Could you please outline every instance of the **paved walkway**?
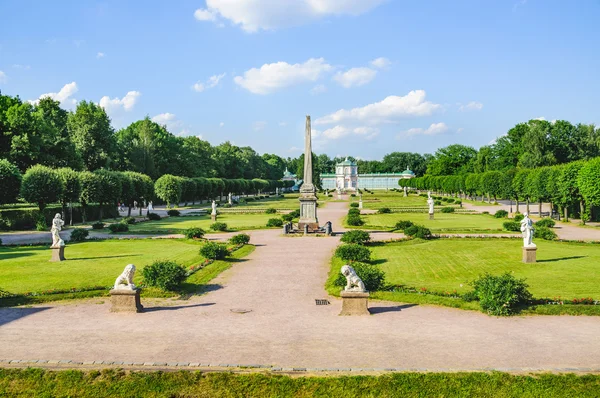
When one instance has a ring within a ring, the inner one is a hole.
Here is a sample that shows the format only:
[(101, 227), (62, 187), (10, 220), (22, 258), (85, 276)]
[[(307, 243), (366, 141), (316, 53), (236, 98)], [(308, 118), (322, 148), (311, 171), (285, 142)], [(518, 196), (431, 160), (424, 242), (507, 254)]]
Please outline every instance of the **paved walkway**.
[[(402, 368), (471, 370), (484, 368), (508, 369), (600, 368), (600, 317), (543, 316), (498, 319), (479, 313), (437, 307), (402, 305), (396, 303), (370, 302), (373, 315), (364, 317), (339, 317), (341, 301), (330, 297), (331, 305), (315, 306), (315, 299), (327, 298), (324, 286), (332, 253), (338, 243), (338, 237), (285, 237), (275, 230), (250, 231), (256, 250), (243, 261), (238, 263), (211, 282), (212, 292), (186, 301), (159, 300), (157, 306), (148, 300), (146, 312), (139, 314), (111, 314), (107, 300), (82, 301), (75, 304), (54, 304), (29, 308), (0, 308), (0, 359), (33, 359), (87, 361), (112, 361), (223, 364), (258, 364), (288, 367), (324, 368)], [(339, 221), (346, 212), (346, 203), (331, 203), (319, 212), (321, 224), (331, 219), (335, 230), (340, 230)], [(245, 314), (233, 313), (232, 309), (252, 310)]]

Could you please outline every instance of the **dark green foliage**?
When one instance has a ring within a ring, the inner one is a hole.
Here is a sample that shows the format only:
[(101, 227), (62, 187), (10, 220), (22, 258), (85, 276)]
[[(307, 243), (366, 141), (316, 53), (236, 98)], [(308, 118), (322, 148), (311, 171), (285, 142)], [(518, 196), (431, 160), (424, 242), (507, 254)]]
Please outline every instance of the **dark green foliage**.
[(122, 223), (113, 223), (108, 226), (108, 229), (113, 233), (121, 232), (125, 232), (129, 231), (129, 229), (128, 224)]
[(407, 220), (401, 220), (397, 222), (395, 226), (395, 229), (400, 230), (404, 230), (414, 225), (415, 224), (411, 221)]
[(17, 166), (14, 165), (5, 159), (0, 159), (0, 187), (3, 187), (0, 191), (0, 204), (12, 203), (16, 202), (20, 189), (22, 177)]
[(357, 244), (364, 245), (370, 241), (370, 236), (369, 232), (361, 230), (351, 230), (346, 232), (342, 235), (341, 240), (344, 243), (352, 243)]
[(223, 259), (229, 255), (229, 252), (226, 245), (222, 243), (212, 242), (207, 242), (200, 250), (200, 254), (204, 257), (208, 259), (219, 260)]
[(216, 222), (212, 224), (211, 224), (210, 228), (214, 231), (226, 231), (227, 229), (227, 224), (222, 222)]
[(181, 216), (181, 214), (179, 210), (173, 209), (171, 209), (167, 211), (167, 215), (171, 217), (177, 217)]
[(39, 231), (46, 231), (48, 225), (47, 221), (44, 216), (40, 215), (39, 215), (36, 222), (36, 230)]
[(96, 230), (103, 229), (104, 227), (104, 223), (102, 222), (96, 222), (91, 225), (93, 230), (94, 229)]
[(147, 266), (142, 269), (142, 274), (144, 279), (144, 283), (149, 286), (157, 287), (165, 291), (175, 291), (186, 278), (186, 271), (184, 267), (173, 261), (163, 260), (158, 260)]
[(285, 214), (281, 216), (282, 220), (286, 222), (290, 222), (294, 219), (293, 215), (289, 214)]
[(136, 223), (136, 221), (135, 217), (125, 217), (120, 221), (122, 222), (131, 225)]
[(371, 252), (367, 247), (357, 244), (344, 244), (336, 248), (335, 255), (345, 261), (354, 262), (370, 262)]
[(542, 226), (542, 227), (536, 225), (534, 228), (534, 238), (539, 239), (549, 240), (553, 240), (557, 239), (557, 235), (554, 231), (547, 227)]
[(430, 230), (427, 228), (423, 226), (419, 225), (413, 225), (403, 230), (404, 234), (410, 237), (414, 238), (423, 239), (428, 240), (426, 239), (431, 239), (432, 235)]
[(451, 198), (447, 198), (447, 203), (455, 203), (455, 199)]
[(354, 208), (358, 208), (359, 207), (359, 203), (355, 202), (351, 202), (353, 203), (350, 203), (350, 207)]
[(460, 200), (455, 200), (454, 203), (460, 205), (462, 204), (462, 201)]
[(435, 200), (434, 203), (434, 205), (439, 206), (443, 205), (442, 204), (440, 200)]
[(443, 207), (441, 210), (442, 213), (454, 213), (455, 209), (452, 207)]
[(149, 220), (156, 221), (161, 219), (160, 215), (159, 215), (155, 213), (148, 213), (147, 216)]
[(348, 215), (360, 215), (361, 213), (360, 209), (356, 208), (350, 208), (348, 211)]
[(85, 240), (87, 238), (89, 234), (88, 230), (81, 228), (76, 228), (71, 232), (70, 239), (71, 242), (81, 242)]
[[(60, 213), (62, 210), (60, 206), (47, 206), (42, 213), (36, 208), (20, 208), (0, 210), (0, 219), (2, 219), (5, 229), (14, 230), (25, 230), (35, 228), (39, 220), (44, 219), (43, 225), (49, 226), (56, 213)], [(86, 221), (99, 220), (99, 205), (87, 205), (85, 211), (87, 216)], [(73, 206), (73, 222), (83, 222), (83, 206)], [(104, 215), (109, 215), (113, 218), (119, 216), (115, 206), (103, 206)], [(67, 211), (66, 216), (70, 218), (70, 211)]]
[(553, 228), (555, 225), (556, 224), (554, 220), (550, 218), (543, 218), (535, 223), (535, 227), (538, 228), (544, 227), (549, 228)]
[[(381, 290), (385, 287), (385, 272), (376, 266), (363, 263), (357, 262), (352, 264), (352, 266), (356, 272), (357, 276), (360, 277), (365, 285), (366, 290), (371, 292)], [(339, 273), (334, 283), (334, 286), (345, 287), (347, 282), (345, 276)]]
[(516, 213), (513, 219), (515, 222), (519, 222), (523, 220), (524, 219), (524, 215), (519, 213)]
[(198, 228), (197, 227), (193, 228), (190, 228), (185, 231), (184, 234), (187, 239), (200, 239), (204, 236), (205, 232), (202, 228)]
[(379, 214), (387, 214), (391, 213), (391, 209), (386, 207), (381, 207), (383, 208), (379, 208), (377, 212)]
[(351, 226), (360, 226), (364, 224), (364, 222), (359, 215), (350, 214), (347, 218), (347, 224)]
[(265, 210), (265, 213), (268, 214), (276, 214), (277, 212), (278, 211), (274, 208), (269, 208)]
[(247, 234), (243, 233), (232, 236), (229, 240), (229, 242), (234, 245), (247, 244), (250, 242), (250, 236)]
[(482, 311), (491, 315), (502, 316), (511, 315), (517, 313), (520, 306), (525, 305), (533, 298), (524, 279), (517, 279), (510, 272), (499, 276), (495, 276), (486, 273), (471, 283), (475, 293), (479, 300)]
[(23, 177), (21, 185), (21, 195), (28, 203), (36, 203), (42, 212), (46, 206), (51, 203), (57, 202), (62, 192), (63, 186), (61, 179), (56, 171), (48, 167), (40, 165), (36, 165), (29, 168)]
[(283, 224), (283, 220), (279, 218), (273, 218), (269, 219), (266, 225), (268, 227), (281, 227)]
[(155, 183), (154, 188), (156, 195), (161, 199), (166, 202), (168, 207), (172, 204), (178, 204), (181, 200), (182, 195), (183, 191), (183, 179), (169, 174), (165, 174), (158, 179)]
[(502, 209), (497, 211), (496, 212), (494, 215), (495, 218), (507, 218), (508, 216), (508, 212), (505, 210)]
[(300, 216), (300, 211), (301, 210), (297, 209), (293, 211), (289, 213), (287, 213), (293, 216), (293, 218), (299, 218)]
[(520, 223), (516, 221), (505, 221), (503, 224), (503, 228), (507, 231), (516, 231), (516, 232), (520, 231)]

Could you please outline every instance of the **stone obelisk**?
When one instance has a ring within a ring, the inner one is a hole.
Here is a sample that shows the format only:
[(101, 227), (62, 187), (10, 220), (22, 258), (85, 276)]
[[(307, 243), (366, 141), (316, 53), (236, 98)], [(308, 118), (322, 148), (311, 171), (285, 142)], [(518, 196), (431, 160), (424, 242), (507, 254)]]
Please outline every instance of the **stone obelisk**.
[(315, 232), (319, 227), (317, 215), (317, 201), (316, 190), (313, 181), (312, 156), (311, 133), (311, 121), (310, 116), (306, 115), (305, 143), (304, 170), (303, 184), (300, 189), (300, 216), (298, 224), (299, 230), (303, 231), (307, 225), (309, 232)]

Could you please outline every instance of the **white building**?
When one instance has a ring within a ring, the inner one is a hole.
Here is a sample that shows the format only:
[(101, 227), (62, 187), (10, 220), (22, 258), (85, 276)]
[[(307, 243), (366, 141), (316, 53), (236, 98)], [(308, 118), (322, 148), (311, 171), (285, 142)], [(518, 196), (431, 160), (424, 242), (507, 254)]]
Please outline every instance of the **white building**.
[(322, 188), (332, 190), (339, 189), (349, 191), (355, 191), (360, 188), (365, 189), (385, 189), (398, 188), (398, 181), (401, 179), (407, 179), (414, 178), (415, 174), (408, 168), (401, 173), (382, 173), (358, 174), (358, 168), (356, 163), (346, 158), (343, 162), (336, 164), (335, 174), (321, 174)]

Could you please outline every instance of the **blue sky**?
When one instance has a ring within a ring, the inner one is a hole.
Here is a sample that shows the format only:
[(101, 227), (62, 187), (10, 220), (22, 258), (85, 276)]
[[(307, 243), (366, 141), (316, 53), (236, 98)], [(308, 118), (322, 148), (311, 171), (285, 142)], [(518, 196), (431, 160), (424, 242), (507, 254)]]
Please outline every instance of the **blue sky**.
[(438, 148), (457, 142), (480, 148), (518, 123), (534, 118), (599, 124), (600, 60), (600, 1), (506, 0), (500, 1), (298, 0), (103, 1), (68, 1), (54, 2), (3, 0), (0, 4), (0, 90), (33, 101), (46, 93), (61, 101), (62, 106), (72, 110), (76, 101), (86, 99), (104, 105), (117, 129), (147, 115), (168, 126), (175, 135), (198, 135), (215, 145), (226, 140), (285, 157), (298, 155), (303, 145), (304, 115), (312, 115), (314, 147), (318, 153), (376, 159), (392, 151), (434, 152)]

